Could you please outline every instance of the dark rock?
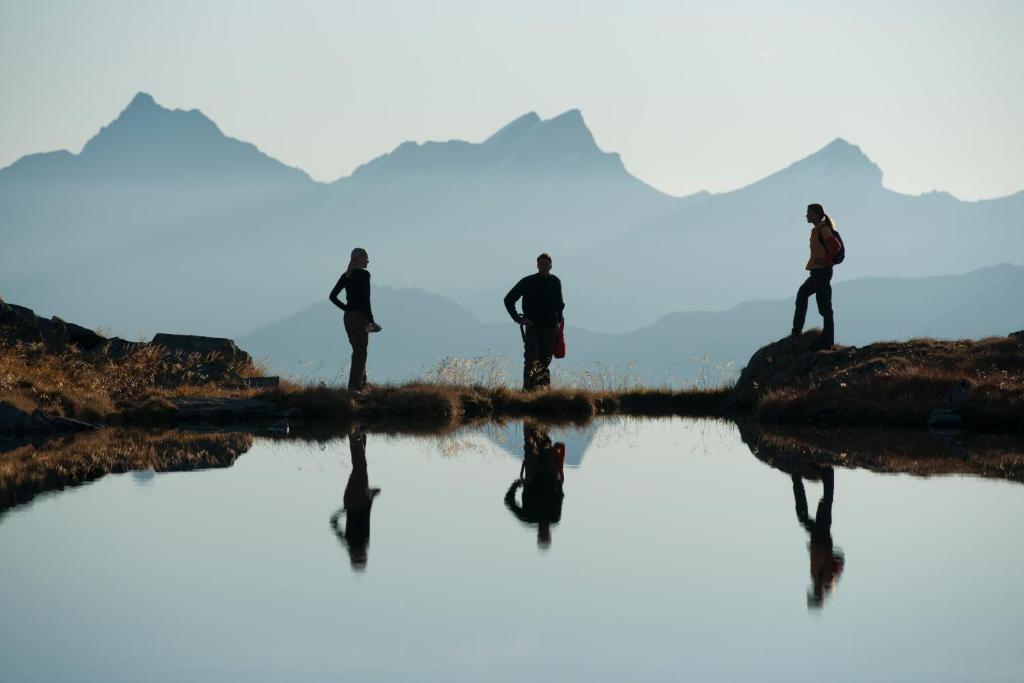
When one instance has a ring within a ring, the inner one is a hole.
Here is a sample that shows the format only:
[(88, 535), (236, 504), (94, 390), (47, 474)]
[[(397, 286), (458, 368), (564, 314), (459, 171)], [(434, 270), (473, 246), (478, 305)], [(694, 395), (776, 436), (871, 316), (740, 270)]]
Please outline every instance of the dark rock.
[(752, 407), (766, 390), (783, 386), (798, 377), (807, 379), (815, 365), (817, 354), (810, 349), (818, 334), (809, 332), (797, 337), (785, 337), (758, 350), (743, 369), (734, 389), (731, 402), (732, 407), (742, 409)]
[(58, 321), (65, 326), (69, 343), (73, 344), (83, 351), (92, 351), (102, 346), (107, 340), (96, 332), (87, 328), (72, 323), (68, 323), (55, 316), (53, 320)]
[(0, 401), (0, 434), (57, 433), (68, 433), (95, 429), (97, 425), (64, 417), (51, 415), (38, 410), (30, 414), (20, 410), (5, 402)]
[(146, 346), (144, 342), (132, 342), (116, 337), (108, 339), (96, 352), (113, 360), (119, 360), (136, 351)]
[(196, 384), (210, 382), (244, 385), (245, 381), (239, 370), (254, 368), (251, 356), (240, 349), (231, 339), (186, 335), (178, 335), (161, 333), (156, 335), (150, 343), (154, 347), (160, 348), (177, 359), (180, 367), (170, 366), (167, 372), (157, 378), (159, 384), (168, 388), (184, 384)]
[(184, 356), (195, 354), (204, 356), (215, 355), (229, 362), (251, 364), (251, 358), (248, 353), (241, 350), (232, 339), (200, 336), (161, 333), (154, 336), (150, 343), (155, 346), (160, 347), (173, 354)]
[(302, 411), (292, 408), (282, 408), (271, 402), (257, 399), (239, 398), (203, 398), (178, 397), (170, 399), (170, 403), (175, 407), (169, 418), (176, 422), (243, 422), (247, 420), (279, 419), (300, 416)]

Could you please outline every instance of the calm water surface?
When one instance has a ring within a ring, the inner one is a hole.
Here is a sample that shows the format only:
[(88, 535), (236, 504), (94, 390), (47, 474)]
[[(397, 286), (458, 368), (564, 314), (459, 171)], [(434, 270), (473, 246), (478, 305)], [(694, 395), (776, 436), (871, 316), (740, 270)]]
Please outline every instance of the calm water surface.
[[(524, 442), (523, 425), (444, 437), (365, 437), (365, 478), (347, 438), (323, 445), (260, 440), (230, 468), (186, 473), (110, 475), (88, 486), (45, 495), (0, 517), (0, 681), (621, 681), (625, 680), (892, 681), (1024, 681), (1024, 543), (1024, 485), (966, 477), (919, 478), (837, 468), (829, 527), (825, 485), (796, 479), (755, 459), (730, 423), (605, 421), (584, 432), (551, 430), (550, 438), (566, 445), (561, 498), (558, 494), (556, 453), (539, 434), (539, 450), (530, 452), (530, 491), (509, 488), (522, 472)], [(799, 489), (806, 491), (807, 515), (798, 515)], [(366, 487), (381, 489), (367, 508)], [(546, 531), (534, 520), (558, 518)], [(369, 543), (359, 541), (368, 519)]]

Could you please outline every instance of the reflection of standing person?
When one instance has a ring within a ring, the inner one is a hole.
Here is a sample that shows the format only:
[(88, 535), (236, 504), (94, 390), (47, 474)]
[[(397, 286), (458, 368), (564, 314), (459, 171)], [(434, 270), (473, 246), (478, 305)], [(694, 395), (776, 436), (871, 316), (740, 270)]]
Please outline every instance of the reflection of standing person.
[[(338, 537), (347, 548), (353, 569), (362, 570), (366, 567), (370, 530), (370, 513), (374, 498), (380, 493), (380, 488), (369, 488), (366, 455), (366, 434), (355, 427), (349, 434), (352, 468), (344, 493), (344, 506), (331, 516), (330, 521)], [(343, 530), (339, 525), (339, 519), (342, 514), (346, 514), (346, 524)]]
[[(556, 328), (562, 320), (564, 304), (560, 279), (551, 273), (552, 259), (548, 254), (543, 253), (537, 257), (537, 273), (521, 279), (504, 298), (504, 304), (509, 314), (516, 323), (523, 327), (524, 355), (524, 370), (523, 389), (527, 391), (550, 386), (549, 366), (554, 353)], [(514, 306), (521, 297), (523, 313), (519, 314)]]
[(810, 256), (806, 266), (809, 276), (800, 287), (797, 294), (792, 329), (793, 336), (801, 335), (805, 321), (809, 296), (813, 294), (816, 299), (817, 308), (823, 319), (823, 329), (821, 334), (813, 343), (812, 348), (818, 350), (831, 348), (834, 343), (834, 326), (831, 281), (833, 273), (833, 259), (839, 251), (841, 244), (836, 236), (834, 223), (820, 204), (811, 204), (807, 206), (806, 220), (813, 225), (810, 236)]
[[(366, 368), (369, 333), (379, 331), (380, 327), (374, 320), (370, 303), (370, 275), (366, 268), (369, 262), (368, 254), (365, 249), (357, 248), (352, 251), (350, 262), (346, 271), (342, 274), (329, 295), (329, 300), (344, 312), (344, 324), (352, 351), (348, 389), (352, 391), (360, 391), (366, 386)], [(346, 292), (347, 303), (343, 303), (337, 298), (343, 288)]]
[[(563, 500), (564, 462), (565, 452), (563, 444), (553, 444), (547, 432), (529, 423), (524, 423), (524, 457), (519, 476), (507, 490), (504, 500), (508, 509), (524, 524), (537, 525), (538, 533), (538, 545), (543, 548), (550, 546), (551, 540), (550, 526), (560, 521)], [(516, 491), (522, 487), (521, 504), (516, 501)]]
[(808, 596), (808, 607), (822, 608), (825, 599), (833, 590), (837, 581), (843, 570), (845, 561), (843, 553), (834, 547), (831, 534), (832, 512), (834, 489), (834, 471), (829, 466), (822, 471), (821, 479), (824, 486), (823, 495), (818, 505), (815, 518), (811, 519), (808, 514), (808, 505), (801, 477), (796, 474), (791, 474), (797, 518), (810, 534), (809, 554), (810, 558), (810, 571), (813, 584)]

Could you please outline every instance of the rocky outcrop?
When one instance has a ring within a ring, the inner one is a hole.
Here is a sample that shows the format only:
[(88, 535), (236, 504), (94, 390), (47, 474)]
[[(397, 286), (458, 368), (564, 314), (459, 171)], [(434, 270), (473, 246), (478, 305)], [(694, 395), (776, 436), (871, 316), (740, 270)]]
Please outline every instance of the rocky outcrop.
[(969, 427), (1002, 431), (1024, 428), (1024, 335), (953, 341), (918, 339), (901, 342), (880, 342), (861, 347), (839, 347), (819, 352), (810, 348), (816, 335), (809, 334), (781, 339), (757, 350), (743, 370), (730, 399), (733, 410), (753, 413), (763, 419), (796, 422), (928, 427), (941, 430)]
[(115, 337), (107, 338), (94, 331), (56, 317), (46, 318), (37, 315), (29, 308), (0, 302), (0, 346), (27, 345), (41, 344), (48, 353), (60, 353), (72, 350), (80, 352), (86, 361), (120, 360), (140, 351), (154, 348), (162, 355), (164, 371), (155, 380), (158, 385), (168, 387), (209, 382), (241, 388), (272, 388), (278, 385), (278, 377), (260, 378), (250, 376), (254, 367), (251, 356), (236, 345), (231, 339), (201, 336), (163, 333), (155, 335), (150, 342), (134, 342)]

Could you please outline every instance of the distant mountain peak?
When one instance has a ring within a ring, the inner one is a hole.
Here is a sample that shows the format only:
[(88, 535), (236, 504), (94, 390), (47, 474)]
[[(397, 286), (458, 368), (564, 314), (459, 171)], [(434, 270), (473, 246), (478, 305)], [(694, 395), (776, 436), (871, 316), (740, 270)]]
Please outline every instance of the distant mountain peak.
[(133, 98), (126, 109), (127, 110), (135, 110), (151, 108), (161, 108), (155, 101), (153, 97), (148, 93), (140, 91)]
[(485, 140), (483, 144), (490, 146), (501, 144), (520, 139), (542, 122), (539, 116), (536, 112), (531, 111), (515, 119), (501, 128)]
[(881, 187), (883, 172), (858, 146), (841, 137), (837, 137), (820, 149), (777, 172), (738, 191), (755, 188), (761, 190), (773, 191), (779, 183), (797, 183), (810, 190), (829, 184), (841, 184), (847, 187), (857, 186), (864, 187)]
[(265, 155), (254, 146), (225, 135), (216, 124), (199, 110), (168, 109), (158, 104), (149, 93), (140, 90), (113, 121), (99, 130), (84, 146), (79, 156), (84, 161), (133, 178), (164, 176), (173, 174), (194, 179), (206, 173), (221, 175), (227, 172), (246, 183), (271, 179), (284, 179), (289, 182), (302, 182), (310, 180), (304, 172), (287, 166)]

